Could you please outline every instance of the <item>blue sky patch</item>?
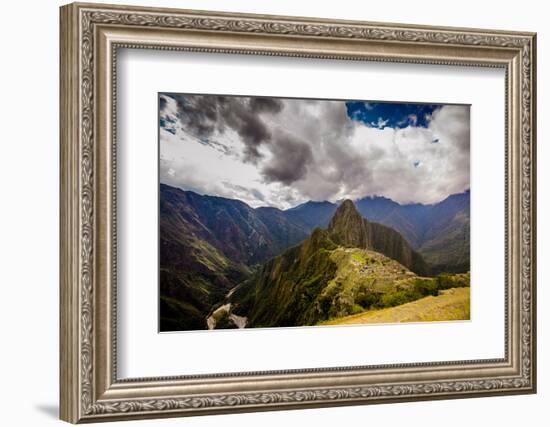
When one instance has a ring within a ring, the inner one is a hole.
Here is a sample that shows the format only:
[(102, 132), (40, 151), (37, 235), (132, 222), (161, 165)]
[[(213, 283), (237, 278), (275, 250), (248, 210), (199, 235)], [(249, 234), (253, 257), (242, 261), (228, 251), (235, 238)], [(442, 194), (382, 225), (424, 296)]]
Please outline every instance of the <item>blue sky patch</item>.
[(348, 101), (346, 103), (347, 115), (353, 120), (363, 122), (366, 126), (374, 128), (383, 129), (387, 127), (392, 128), (405, 128), (409, 126), (424, 127), (428, 127), (430, 118), (433, 112), (441, 107), (441, 105), (431, 104), (384, 103), (378, 102)]

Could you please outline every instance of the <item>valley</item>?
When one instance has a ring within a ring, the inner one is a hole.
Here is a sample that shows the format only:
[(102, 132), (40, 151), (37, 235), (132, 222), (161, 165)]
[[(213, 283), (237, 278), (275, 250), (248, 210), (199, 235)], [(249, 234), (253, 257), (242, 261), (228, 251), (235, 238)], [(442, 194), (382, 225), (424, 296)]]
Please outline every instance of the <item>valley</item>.
[(248, 322), (248, 318), (244, 316), (240, 316), (232, 312), (232, 303), (228, 302), (233, 294), (239, 286), (239, 285), (230, 290), (225, 297), (225, 300), (220, 304), (216, 304), (206, 318), (207, 327), (209, 330), (216, 329), (231, 329), (238, 328), (240, 329), (245, 328)]

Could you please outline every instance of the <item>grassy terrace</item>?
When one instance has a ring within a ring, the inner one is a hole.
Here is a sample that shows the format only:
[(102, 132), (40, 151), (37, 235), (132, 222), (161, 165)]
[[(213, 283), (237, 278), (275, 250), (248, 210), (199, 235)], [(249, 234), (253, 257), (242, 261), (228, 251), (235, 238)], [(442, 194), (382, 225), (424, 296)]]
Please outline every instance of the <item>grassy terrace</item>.
[(435, 296), (428, 296), (415, 301), (394, 307), (382, 309), (374, 309), (353, 315), (321, 322), (320, 325), (339, 325), (381, 323), (417, 322), (432, 321), (470, 320), (470, 287), (464, 287), (462, 288), (453, 288), (441, 291), (439, 295)]

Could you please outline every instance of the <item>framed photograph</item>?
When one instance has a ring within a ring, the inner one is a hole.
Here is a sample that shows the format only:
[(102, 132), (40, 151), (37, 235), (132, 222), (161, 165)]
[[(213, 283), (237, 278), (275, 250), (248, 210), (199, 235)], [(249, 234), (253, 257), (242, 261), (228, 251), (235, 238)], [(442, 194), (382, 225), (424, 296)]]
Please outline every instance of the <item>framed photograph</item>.
[(536, 392), (536, 327), (535, 34), (527, 33), (87, 4), (73, 4), (61, 7), (61, 347), (60, 352), (61, 418), (71, 423), (527, 393)]
[(470, 320), (470, 105), (460, 105), (199, 94), (159, 93), (159, 274), (160, 332), (203, 330), (465, 320)]

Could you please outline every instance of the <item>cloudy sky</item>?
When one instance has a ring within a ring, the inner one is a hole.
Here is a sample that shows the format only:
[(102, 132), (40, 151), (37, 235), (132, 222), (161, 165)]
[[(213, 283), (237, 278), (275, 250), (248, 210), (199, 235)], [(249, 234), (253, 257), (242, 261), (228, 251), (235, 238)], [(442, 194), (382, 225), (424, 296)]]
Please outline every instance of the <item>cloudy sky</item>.
[(239, 199), (254, 207), (273, 206), (285, 209), (307, 201), (354, 199), (376, 195), (388, 197), (400, 203), (436, 203), (451, 194), (462, 192), (470, 187), (469, 167), (470, 147), (470, 106), (371, 102), (174, 94), (159, 94), (160, 122), (160, 182), (204, 194)]

